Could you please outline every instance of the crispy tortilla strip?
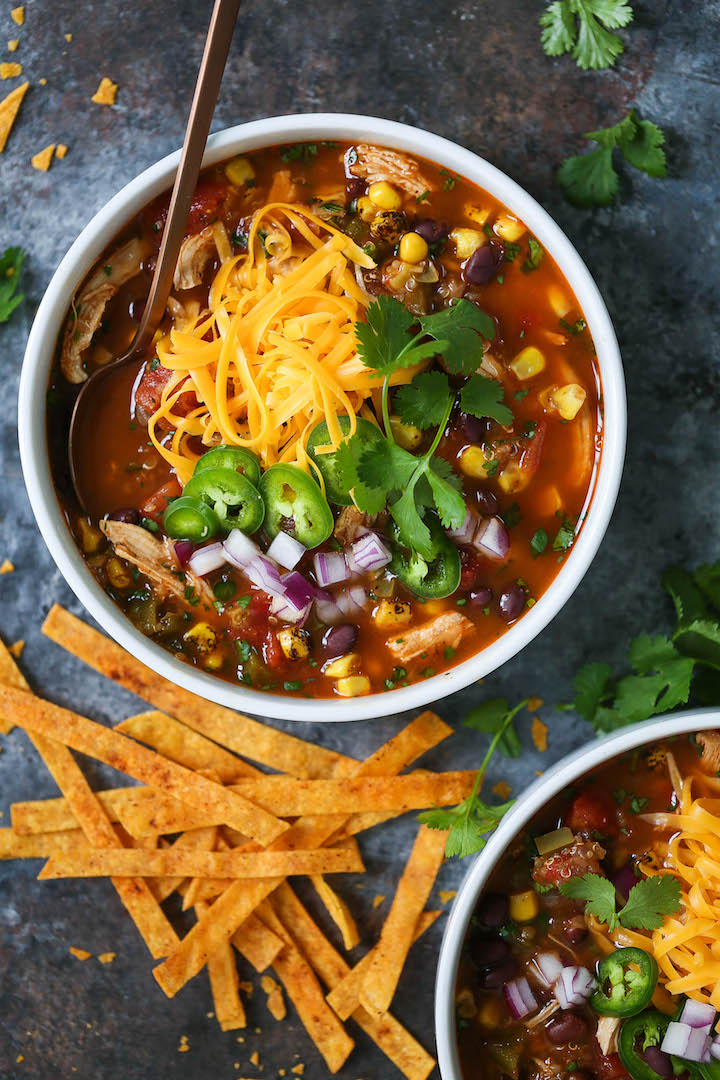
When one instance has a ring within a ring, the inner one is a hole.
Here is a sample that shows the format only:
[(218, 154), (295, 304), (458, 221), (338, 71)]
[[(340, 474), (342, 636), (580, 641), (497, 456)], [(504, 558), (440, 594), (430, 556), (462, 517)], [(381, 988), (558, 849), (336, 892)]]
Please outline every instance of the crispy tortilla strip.
[(259, 973), (264, 972), (272, 963), (285, 944), (283, 940), (275, 934), (255, 915), (251, 914), (232, 937), (232, 944), (237, 950), (254, 968)]
[(354, 1042), (347, 1033), (339, 1020), (326, 1003), (322, 989), (314, 972), (267, 900), (259, 908), (260, 916), (273, 932), (283, 939), (284, 947), (273, 962), (273, 967), (288, 996), (293, 1003), (303, 1024), (315, 1045), (322, 1055), (331, 1073), (336, 1073), (346, 1061), (354, 1046)]
[(360, 988), (360, 1004), (374, 1017), (388, 1011), (412, 941), (417, 921), (424, 907), (444, 858), (445, 846), (443, 833), (421, 825), (391, 907)]
[[(295, 941), (302, 953), (309, 961), (321, 980), (331, 989), (349, 973), (350, 967), (328, 940), (301, 903), (289, 885), (285, 882), (273, 894), (271, 902), (273, 909)], [(413, 1037), (388, 1013), (375, 1021), (363, 1008), (357, 1008), (352, 1017), (408, 1080), (426, 1080), (436, 1064), (434, 1060)], [(423, 913), (427, 916), (437, 913)]]
[(37, 879), (44, 880), (67, 877), (165, 877), (174, 876), (200, 878), (262, 878), (286, 876), (309, 875), (316, 873), (362, 873), (365, 869), (356, 849), (341, 847), (307, 851), (273, 852), (263, 851), (259, 852), (182, 850), (175, 847), (163, 850), (123, 849), (75, 854), (71, 851), (59, 852), (51, 856)]
[(208, 823), (227, 823), (263, 844), (269, 843), (289, 827), (269, 812), (259, 809), (234, 792), (161, 756), (120, 734), (93, 721), (18, 690), (0, 687), (0, 715), (12, 715), (16, 712), (22, 719), (22, 726), (34, 732), (51, 737), (161, 791), (165, 791), (215, 818)]
[[(171, 847), (179, 849), (193, 849), (210, 851), (214, 850), (217, 839), (218, 830), (215, 826), (203, 829), (191, 830), (180, 835)], [(148, 886), (158, 902), (162, 902), (183, 884), (185, 877), (167, 876), (148, 880)]]
[(221, 783), (230, 784), (244, 777), (260, 775), (260, 771), (185, 725), (159, 711), (150, 711), (130, 717), (116, 726), (116, 730), (150, 746), (163, 756), (192, 770), (213, 769)]
[[(245, 1010), (239, 994), (239, 979), (235, 954), (230, 944), (226, 944), (208, 957), (207, 967), (214, 1007), (215, 1016), (223, 1031), (245, 1028), (247, 1024)], [(199, 919), (205, 916), (210, 906), (202, 902), (195, 908)]]
[(117, 804), (116, 813), (120, 822), (130, 835), (140, 837), (156, 834), (165, 835), (220, 824), (217, 819), (175, 799), (154, 792), (146, 799), (142, 797), (136, 800), (131, 795)]
[(352, 759), (286, 734), (226, 708), (215, 705), (174, 685), (141, 664), (113, 642), (59, 606), (54, 604), (47, 617), (42, 629), (49, 638), (104, 675), (148, 702), (225, 747), (269, 767), (300, 777), (331, 777), (341, 763), (353, 765)]
[(278, 885), (282, 878), (238, 880), (217, 899), (206, 915), (201, 918), (162, 964), (155, 968), (153, 973), (158, 983), (168, 997), (173, 997), (185, 984), (199, 972), (206, 963), (209, 955), (231, 941), (235, 933), (245, 920)]
[(384, 823), (401, 815), (402, 811), (390, 812), (375, 813), (371, 812), (356, 814), (349, 818), (344, 826), (333, 835), (333, 841), (339, 841), (355, 835)]
[[(0, 640), (0, 684), (23, 690), (29, 691), (30, 687), (18, 667), (15, 660), (4, 643)], [(15, 726), (14, 722), (8, 717), (0, 716), (0, 733), (9, 734)], [(71, 827), (76, 827), (78, 823), (74, 822)]]
[[(355, 1012), (359, 1005), (359, 994), (361, 986), (376, 949), (372, 949), (338, 982), (327, 996), (328, 1002), (341, 1019), (346, 1020)], [(441, 913), (437, 911), (423, 911), (417, 921), (414, 932), (413, 943), (431, 926)]]
[[(50, 799), (19, 802), (11, 805), (11, 817), (13, 829), (20, 835), (65, 831), (78, 827), (78, 823), (68, 802), (64, 797)], [(134, 786), (108, 789), (94, 793), (109, 820), (114, 823), (118, 821), (118, 807), (128, 798), (151, 797), (154, 793), (148, 788)]]
[(269, 1011), (274, 1018), (279, 1021), (285, 1018), (287, 1014), (285, 1002), (280, 985), (270, 975), (264, 975), (261, 980), (261, 987), (267, 996), (267, 1006)]
[(343, 944), (346, 951), (350, 951), (359, 944), (360, 938), (356, 922), (345, 901), (332, 888), (322, 875), (311, 875), (311, 882), (331, 917), (340, 930), (343, 940)]
[(38, 858), (48, 858), (52, 855), (59, 852), (77, 851), (86, 854), (93, 850), (80, 829), (75, 829), (63, 832), (27, 836), (19, 835), (10, 828), (2, 828), (0, 832), (0, 860)]

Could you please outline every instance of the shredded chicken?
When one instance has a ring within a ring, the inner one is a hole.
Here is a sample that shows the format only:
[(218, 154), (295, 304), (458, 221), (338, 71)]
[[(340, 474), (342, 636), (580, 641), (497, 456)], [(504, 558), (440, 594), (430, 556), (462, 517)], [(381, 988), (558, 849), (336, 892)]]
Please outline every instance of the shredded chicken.
[(696, 735), (696, 740), (702, 749), (701, 765), (708, 771), (717, 773), (720, 768), (720, 732), (702, 732)]
[(458, 612), (450, 612), (438, 616), (432, 620), (414, 629), (404, 632), (401, 636), (388, 639), (386, 643), (393, 655), (401, 662), (408, 662), (423, 653), (433, 653), (447, 647), (457, 649), (463, 636), (473, 630), (473, 623), (466, 617)]
[(124, 284), (139, 273), (145, 252), (144, 244), (135, 236), (98, 266), (73, 303), (73, 310), (66, 325), (61, 354), (61, 369), (64, 376), (70, 383), (77, 384), (84, 382), (89, 376), (83, 365), (83, 354), (90, 344), (95, 333), (100, 326), (107, 304)]
[(361, 531), (370, 528), (376, 520), (376, 515), (364, 513), (352, 505), (343, 508), (338, 516), (334, 529), (334, 536), (344, 547), (356, 540)]
[(173, 284), (175, 289), (182, 290), (193, 288), (201, 284), (206, 268), (216, 253), (222, 257), (226, 252), (228, 243), (226, 230), (221, 223), (214, 223), (197, 234), (189, 236), (183, 240), (174, 273)]
[(294, 203), (303, 200), (300, 198), (298, 186), (292, 181), (290, 170), (278, 170), (274, 174), (271, 186), (268, 192), (267, 201), (268, 204), (278, 202)]
[(602, 1053), (606, 1056), (617, 1051), (617, 1039), (618, 1033), (621, 1023), (621, 1018), (614, 1016), (604, 1016), (599, 1019), (596, 1033), (596, 1037)]
[(416, 198), (425, 192), (435, 190), (437, 184), (425, 176), (421, 171), (417, 161), (407, 155), (368, 144), (359, 144), (346, 152), (345, 163), (347, 172), (351, 175), (365, 179), (369, 184), (378, 181), (386, 181), (402, 189)]
[(144, 527), (123, 522), (106, 520), (100, 522), (101, 528), (114, 547), (117, 556), (135, 565), (153, 584), (161, 597), (171, 595), (185, 602), (187, 586), (195, 587), (193, 598), (209, 606), (214, 598), (208, 583), (187, 569), (181, 572), (171, 544), (167, 539), (163, 542), (155, 537)]

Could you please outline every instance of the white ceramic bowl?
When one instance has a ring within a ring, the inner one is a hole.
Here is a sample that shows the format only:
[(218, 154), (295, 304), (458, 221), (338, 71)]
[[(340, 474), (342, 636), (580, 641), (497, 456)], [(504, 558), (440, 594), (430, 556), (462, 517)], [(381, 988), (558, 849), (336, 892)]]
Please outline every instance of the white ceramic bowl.
[(26, 348), (19, 393), (19, 439), (24, 476), (33, 510), (46, 544), (67, 582), (95, 620), (135, 657), (178, 685), (217, 703), (278, 718), (316, 722), (364, 719), (422, 706), (464, 687), (499, 667), (534, 638), (568, 600), (590, 565), (608, 525), (620, 483), (626, 436), (626, 404), (623, 372), (614, 331), (600, 293), (576, 250), (548, 214), (517, 184), (485, 160), (451, 142), (419, 129), (377, 118), (338, 114), (310, 114), (270, 118), (231, 128), (210, 137), (203, 164), (212, 165), (235, 154), (286, 142), (332, 140), (375, 142), (426, 157), (486, 188), (523, 221), (557, 262), (573, 290), (586, 317), (596, 347), (604, 402), (604, 443), (593, 496), (583, 528), (559, 575), (534, 607), (498, 640), (451, 670), (404, 689), (350, 700), (307, 700), (274, 695), (224, 681), (182, 663), (140, 633), (104, 593), (93, 578), (70, 537), (53, 488), (49, 466), (45, 416), (47, 384), (58, 333), (77, 287), (116, 233), (151, 200), (170, 187), (179, 159), (179, 151), (151, 166), (119, 192), (86, 226), (58, 267), (38, 309)]
[(493, 834), (482, 852), (475, 858), (453, 904), (443, 937), (437, 968), (435, 994), (435, 1019), (438, 1060), (442, 1080), (462, 1080), (457, 1048), (455, 1005), (455, 988), (460, 955), (470, 919), (487, 880), (509, 845), (535, 814), (553, 798), (588, 772), (616, 756), (641, 746), (659, 741), (670, 736), (720, 727), (720, 710), (705, 708), (678, 712), (669, 716), (636, 724), (584, 746), (560, 760), (524, 792)]

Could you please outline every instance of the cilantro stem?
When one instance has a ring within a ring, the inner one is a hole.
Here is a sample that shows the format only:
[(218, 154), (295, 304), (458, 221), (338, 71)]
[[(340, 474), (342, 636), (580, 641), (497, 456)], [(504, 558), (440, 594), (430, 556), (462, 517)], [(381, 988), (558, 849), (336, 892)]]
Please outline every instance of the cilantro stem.
[(429, 450), (424, 456), (427, 461), (433, 456), (442, 438), (450, 416), (453, 407), (455, 403), (455, 395), (453, 394), (449, 399), (442, 421), (439, 426), (432, 444)]
[(504, 718), (500, 727), (493, 737), (483, 760), (479, 768), (472, 794), (470, 798), (470, 802), (474, 800), (487, 767), (495, 751), (507, 728), (511, 724), (515, 717), (527, 704), (530, 699), (525, 699), (507, 713)]
[(382, 409), (382, 415), (386, 438), (392, 443), (395, 443), (390, 422), (389, 411), (389, 376), (386, 376), (383, 383), (381, 403)]

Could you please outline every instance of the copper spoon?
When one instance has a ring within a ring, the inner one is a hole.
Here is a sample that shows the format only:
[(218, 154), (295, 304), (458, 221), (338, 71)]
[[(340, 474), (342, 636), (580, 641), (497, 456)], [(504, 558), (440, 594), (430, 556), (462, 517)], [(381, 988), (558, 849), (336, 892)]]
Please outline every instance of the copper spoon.
[(81, 506), (85, 506), (80, 486), (75, 454), (80, 418), (86, 414), (88, 403), (108, 375), (136, 360), (148, 350), (165, 311), (172, 285), (174, 271), (185, 232), (189, 210), (195, 189), (241, 0), (215, 0), (188, 120), (181, 156), (171, 195), (167, 217), (145, 308), (136, 333), (127, 351), (121, 356), (95, 371), (84, 383), (76, 399), (69, 426), (68, 445), (70, 472), (74, 489)]

